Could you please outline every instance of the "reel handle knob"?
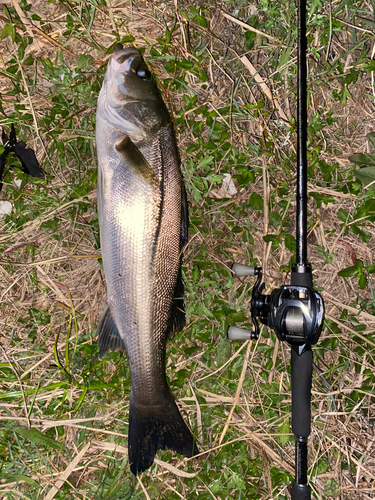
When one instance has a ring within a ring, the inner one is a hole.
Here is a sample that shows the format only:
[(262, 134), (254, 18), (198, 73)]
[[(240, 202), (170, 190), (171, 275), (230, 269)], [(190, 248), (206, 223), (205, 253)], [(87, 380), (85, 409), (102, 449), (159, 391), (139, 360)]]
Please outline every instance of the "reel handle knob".
[(239, 277), (251, 276), (255, 276), (256, 274), (256, 268), (253, 266), (248, 266), (235, 263), (232, 264), (231, 270)]
[(255, 339), (257, 338), (254, 332), (250, 330), (244, 329), (238, 327), (232, 326), (230, 326), (227, 331), (227, 336), (228, 340), (232, 341), (237, 340), (250, 340)]

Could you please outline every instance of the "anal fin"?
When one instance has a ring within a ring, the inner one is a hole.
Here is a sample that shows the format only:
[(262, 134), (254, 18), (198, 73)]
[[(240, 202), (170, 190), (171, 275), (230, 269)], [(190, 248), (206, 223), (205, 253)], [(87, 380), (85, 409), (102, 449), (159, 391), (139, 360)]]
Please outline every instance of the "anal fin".
[(100, 357), (103, 357), (107, 351), (112, 350), (118, 350), (125, 351), (125, 346), (121, 338), (118, 330), (112, 315), (108, 304), (106, 304), (99, 322), (97, 327), (98, 341), (100, 349)]

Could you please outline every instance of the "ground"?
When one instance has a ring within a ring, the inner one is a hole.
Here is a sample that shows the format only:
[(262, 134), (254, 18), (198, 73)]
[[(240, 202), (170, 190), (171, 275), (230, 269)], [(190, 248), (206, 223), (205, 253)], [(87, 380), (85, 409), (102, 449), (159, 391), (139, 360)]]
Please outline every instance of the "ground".
[[(0, 465), (0, 498), (123, 499), (127, 498), (190, 499), (286, 499), (293, 475), (294, 445), (290, 427), (290, 347), (279, 343), (266, 327), (257, 342), (229, 343), (225, 338), (228, 325), (251, 326), (249, 310), (253, 278), (239, 279), (230, 273), (231, 262), (263, 266), (267, 293), (290, 280), (290, 266), (294, 259), (296, 163), (296, 6), (284, 0), (245, 2), (158, 2), (95, 0), (17, 2), (1, 3), (0, 126), (8, 133), (13, 122), (19, 138), (34, 150), (47, 177), (39, 181), (22, 173), (16, 156), (8, 162), (0, 202), (10, 201), (13, 212), (0, 218)], [(375, 491), (374, 384), (375, 312), (373, 286), (375, 233), (374, 170), (375, 165), (374, 10), (372, 1), (314, 1), (308, 7), (308, 144), (309, 172), (308, 255), (313, 268), (314, 284), (325, 300), (326, 318), (321, 338), (315, 347), (312, 392), (312, 430), (309, 442), (309, 479), (315, 498), (372, 499)], [(126, 357), (116, 351), (100, 360), (95, 331), (105, 300), (105, 283), (101, 265), (96, 203), (95, 108), (109, 52), (116, 42), (142, 48), (173, 117), (189, 201), (190, 231), (183, 264), (187, 327), (168, 344), (167, 377), (184, 416), (197, 438), (203, 455), (189, 460), (161, 450), (153, 467), (135, 479), (128, 470), (127, 441), (130, 383)], [(235, 185), (231, 194), (224, 190), (223, 175)]]

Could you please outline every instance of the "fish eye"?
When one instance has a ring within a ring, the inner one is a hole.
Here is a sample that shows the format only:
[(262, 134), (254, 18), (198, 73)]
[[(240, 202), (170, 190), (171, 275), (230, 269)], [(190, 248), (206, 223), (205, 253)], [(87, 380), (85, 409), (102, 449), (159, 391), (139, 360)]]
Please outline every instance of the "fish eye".
[(144, 80), (150, 78), (151, 74), (150, 71), (149, 71), (145, 69), (139, 69), (137, 72), (137, 76)]

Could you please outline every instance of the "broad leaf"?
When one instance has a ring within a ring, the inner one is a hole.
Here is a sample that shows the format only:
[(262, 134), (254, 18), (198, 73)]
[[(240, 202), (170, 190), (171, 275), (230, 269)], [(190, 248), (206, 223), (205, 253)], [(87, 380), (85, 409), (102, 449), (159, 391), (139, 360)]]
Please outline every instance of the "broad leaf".
[(368, 166), (370, 167), (365, 167), (358, 169), (360, 170), (355, 171), (355, 176), (366, 186), (372, 182), (375, 181), (375, 166)]
[(369, 133), (366, 137), (372, 144), (375, 148), (375, 132), (370, 132), (372, 133)]
[(375, 165), (375, 153), (368, 154), (366, 153), (357, 153), (348, 158), (350, 162), (360, 165)]
[(357, 276), (362, 273), (363, 268), (363, 264), (361, 260), (357, 259), (354, 265), (341, 270), (338, 273), (339, 276), (344, 277)]

